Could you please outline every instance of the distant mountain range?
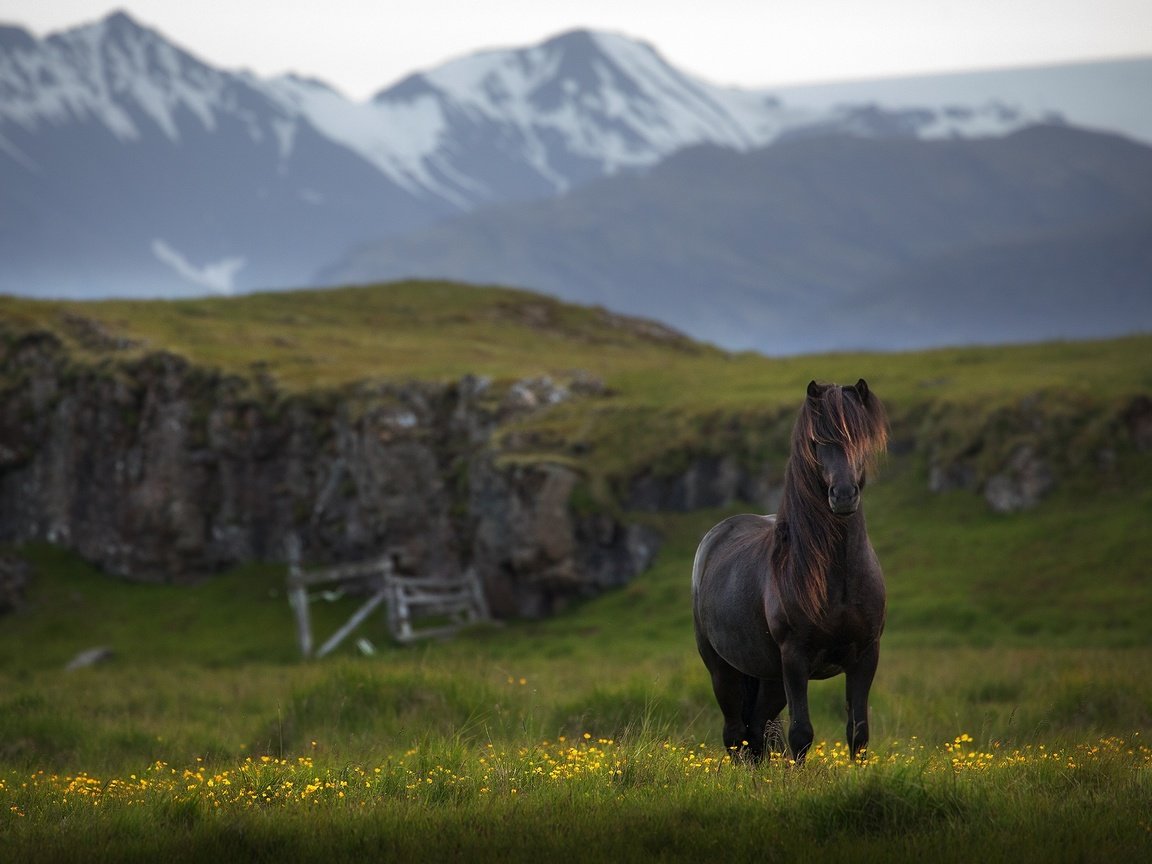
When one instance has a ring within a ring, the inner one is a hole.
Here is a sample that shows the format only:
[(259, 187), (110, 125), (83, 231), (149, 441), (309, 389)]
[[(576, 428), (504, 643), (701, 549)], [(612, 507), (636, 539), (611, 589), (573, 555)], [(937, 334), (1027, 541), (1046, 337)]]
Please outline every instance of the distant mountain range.
[[(1131, 310), (1118, 321), (1129, 330), (1152, 327), (1144, 299), (1152, 295), (1148, 181), (1152, 136), (1152, 59), (761, 92), (718, 87), (679, 72), (648, 45), (617, 35), (576, 30), (527, 49), (481, 52), (409, 77), (365, 102), (352, 102), (320, 82), (217, 70), (120, 12), (99, 22), (40, 39), (15, 26), (0, 31), (0, 292), (40, 296), (179, 296), (418, 276), (504, 282), (656, 318), (726, 346), (782, 353), (833, 347), (884, 347), (1113, 331), (1116, 316), (1086, 314), (1072, 299), (1113, 300)], [(1009, 296), (1034, 298), (996, 324), (989, 319)], [(851, 309), (855, 325), (836, 319)]]
[(682, 151), (642, 175), (598, 182), (551, 200), (487, 210), (359, 250), (323, 276), (326, 282), (349, 282), (423, 274), (499, 284), (529, 285), (562, 298), (653, 317), (714, 343), (780, 354), (843, 348), (883, 349), (1116, 334), (1152, 326), (1152, 149), (1124, 138), (1059, 126), (1036, 126), (997, 138), (922, 141), (908, 138), (796, 137), (744, 153), (709, 145)]

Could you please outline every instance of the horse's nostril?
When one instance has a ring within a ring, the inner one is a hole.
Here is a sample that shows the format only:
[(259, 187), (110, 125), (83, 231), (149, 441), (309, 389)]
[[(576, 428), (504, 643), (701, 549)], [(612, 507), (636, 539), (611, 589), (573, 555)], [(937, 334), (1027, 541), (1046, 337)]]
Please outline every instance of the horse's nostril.
[(850, 501), (859, 496), (859, 486), (854, 484), (850, 485), (844, 485), (833, 485), (829, 490), (829, 498), (833, 501)]
[(828, 501), (830, 509), (836, 514), (847, 515), (856, 512), (860, 499), (859, 488), (856, 484), (835, 485), (829, 488)]

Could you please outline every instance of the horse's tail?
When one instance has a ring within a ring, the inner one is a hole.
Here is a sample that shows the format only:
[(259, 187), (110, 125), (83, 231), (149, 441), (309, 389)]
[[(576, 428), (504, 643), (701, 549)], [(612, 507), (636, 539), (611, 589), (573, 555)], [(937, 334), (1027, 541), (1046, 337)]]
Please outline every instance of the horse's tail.
[(727, 531), (725, 522), (721, 522), (710, 529), (700, 542), (695, 553), (692, 570), (692, 588), (694, 596), (700, 585), (703, 573), (708, 561), (713, 546), (719, 537)]

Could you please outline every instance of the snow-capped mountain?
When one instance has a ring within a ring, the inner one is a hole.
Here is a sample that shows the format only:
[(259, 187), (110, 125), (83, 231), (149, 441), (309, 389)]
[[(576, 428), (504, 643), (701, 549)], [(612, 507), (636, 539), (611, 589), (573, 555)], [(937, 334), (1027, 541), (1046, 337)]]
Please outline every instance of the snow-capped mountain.
[(1005, 134), (1049, 115), (1051, 109), (994, 100), (901, 103), (894, 109), (858, 94), (846, 101), (807, 99), (713, 86), (672, 68), (650, 45), (618, 35), (575, 31), (527, 48), (482, 52), (408, 77), (365, 102), (351, 101), (321, 82), (216, 69), (121, 12), (40, 40), (16, 26), (0, 29), (0, 291), (57, 296), (166, 295), (309, 285), (317, 271), (357, 245), (406, 233), (483, 207), (553, 197), (600, 178), (649, 169), (682, 149), (706, 143), (745, 152), (789, 135), (834, 129), (871, 137)]
[(418, 157), (439, 180), (438, 188), (467, 204), (524, 196), (538, 197), (565, 191), (580, 183), (625, 169), (647, 167), (679, 149), (708, 141), (741, 150), (764, 142), (805, 118), (790, 115), (770, 96), (715, 87), (690, 78), (667, 64), (651, 46), (615, 35), (575, 31), (528, 49), (483, 52), (408, 78), (374, 97), (370, 107), (390, 117), (419, 118), (419, 129), (436, 131)]
[[(1152, 90), (1152, 59), (1136, 59), (1072, 63), (1051, 66), (960, 72), (919, 77), (892, 78), (782, 87), (775, 92), (787, 103), (817, 114), (842, 106), (882, 105), (889, 113), (917, 112), (927, 106), (937, 106), (917, 130), (921, 138), (1002, 134), (1003, 122), (997, 122), (996, 114), (1018, 112), (1031, 121), (1057, 119), (1074, 126), (1119, 133), (1145, 143), (1152, 143), (1152, 101), (1146, 97)], [(993, 121), (985, 131), (978, 126), (984, 119)], [(970, 113), (973, 106), (983, 106), (975, 115)]]
[(19, 293), (82, 296), (194, 293), (302, 283), (318, 261), (346, 247), (352, 237), (367, 238), (428, 221), (453, 210), (432, 200), (418, 199), (347, 147), (323, 135), (258, 78), (215, 70), (121, 13), (97, 23), (39, 40), (16, 28), (0, 30), (0, 254), (4, 260), (0, 290)]
[(349, 102), (325, 85), (286, 77), (266, 84), (287, 110), (303, 118), (330, 139), (348, 146), (412, 193), (444, 199), (466, 211), (488, 203), (560, 194), (582, 183), (623, 170), (646, 168), (685, 148), (709, 143), (741, 151), (760, 147), (789, 132), (810, 128), (839, 128), (865, 134), (1005, 134), (1045, 116), (988, 100), (963, 108), (902, 107), (894, 113), (863, 99), (816, 105), (787, 104), (771, 93), (719, 87), (691, 77), (669, 65), (651, 45), (615, 34), (574, 30), (528, 48), (484, 51), (408, 77), (364, 103)]

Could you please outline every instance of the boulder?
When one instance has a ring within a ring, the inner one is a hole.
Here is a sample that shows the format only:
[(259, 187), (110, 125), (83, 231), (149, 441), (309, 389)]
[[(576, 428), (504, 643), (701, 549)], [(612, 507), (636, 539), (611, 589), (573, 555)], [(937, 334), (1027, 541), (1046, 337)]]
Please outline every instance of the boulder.
[(1034, 508), (1055, 485), (1055, 479), (1052, 470), (1046, 461), (1040, 458), (1032, 446), (1022, 445), (1015, 450), (1002, 470), (988, 478), (984, 487), (984, 497), (991, 509), (999, 513), (1010, 513)]
[(66, 671), (73, 671), (98, 665), (108, 662), (115, 657), (115, 653), (111, 648), (104, 646), (99, 646), (79, 652), (65, 666)]

